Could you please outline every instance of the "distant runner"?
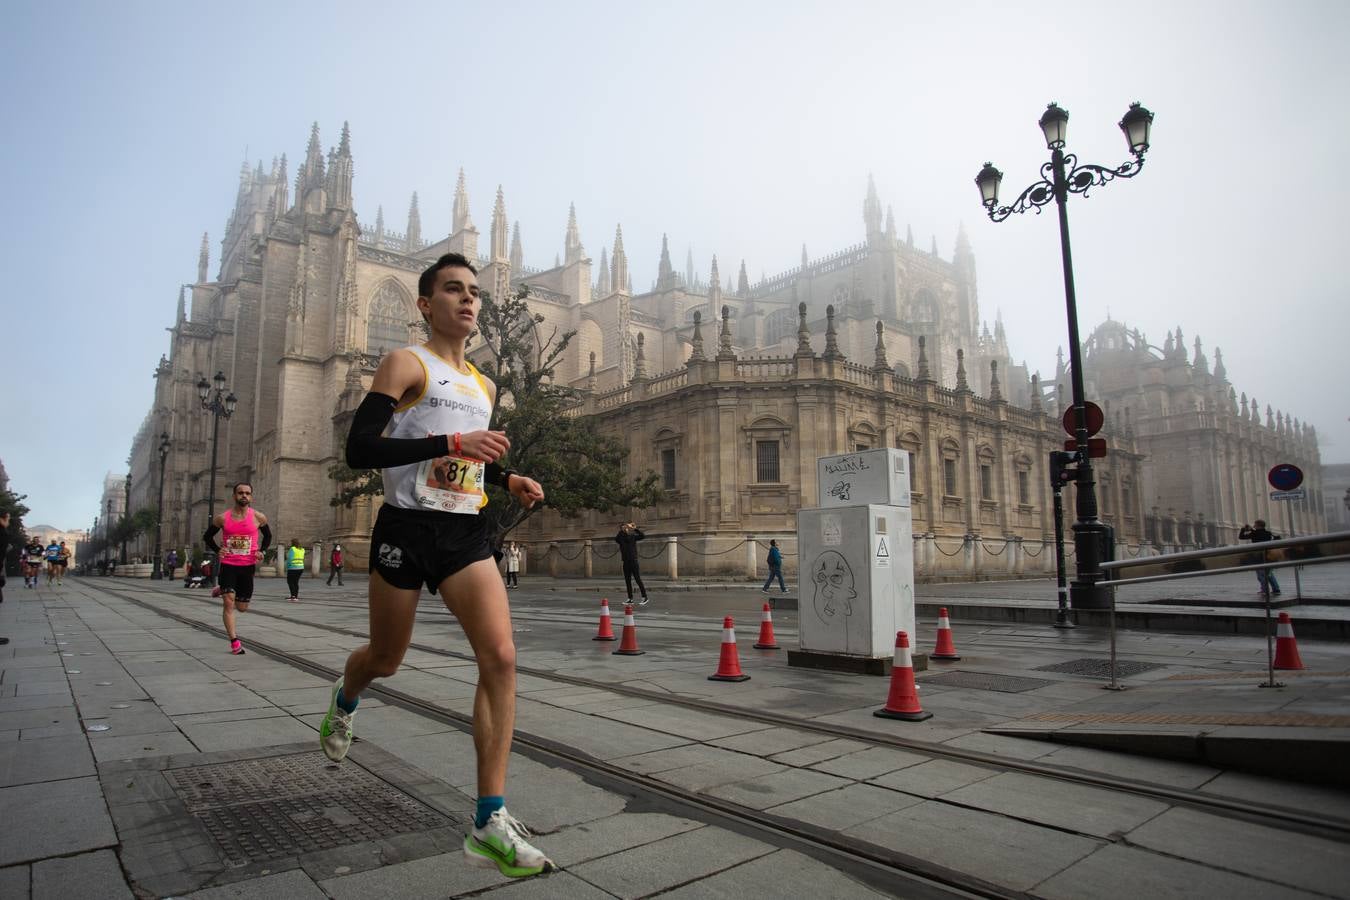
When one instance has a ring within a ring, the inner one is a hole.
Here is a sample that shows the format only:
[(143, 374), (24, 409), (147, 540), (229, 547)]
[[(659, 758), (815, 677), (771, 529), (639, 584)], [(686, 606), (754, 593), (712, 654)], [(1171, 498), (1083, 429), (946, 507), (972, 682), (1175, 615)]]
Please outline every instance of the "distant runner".
[[(271, 542), (271, 533), (265, 515), (252, 509), (252, 486), (247, 482), (240, 482), (234, 486), (234, 507), (216, 516), (203, 536), (204, 545), (219, 555), (219, 594), (223, 602), (222, 618), (230, 643), (230, 652), (238, 656), (246, 653), (236, 633), (236, 612), (246, 612), (253, 595), (256, 563)], [(224, 530), (224, 548), (215, 543), (215, 535)]]

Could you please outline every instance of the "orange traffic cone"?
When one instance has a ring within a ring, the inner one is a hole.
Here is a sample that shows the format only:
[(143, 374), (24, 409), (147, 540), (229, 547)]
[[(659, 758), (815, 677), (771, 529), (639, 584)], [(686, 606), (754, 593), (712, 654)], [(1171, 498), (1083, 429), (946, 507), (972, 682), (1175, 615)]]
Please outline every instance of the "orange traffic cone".
[(620, 647), (614, 651), (612, 655), (640, 655), (644, 653), (638, 647), (635, 622), (632, 604), (628, 603), (624, 606), (625, 614)]
[(1277, 627), (1276, 647), (1273, 668), (1288, 670), (1300, 670), (1305, 668), (1300, 656), (1297, 646), (1291, 619), (1287, 612), (1280, 612)]
[(911, 651), (907, 634), (903, 631), (897, 632), (891, 682), (888, 698), (884, 708), (874, 711), (874, 716), (909, 721), (920, 721), (930, 718), (932, 714), (923, 711), (918, 700), (913, 671)]
[(930, 654), (930, 659), (939, 660), (958, 660), (962, 658), (956, 653), (947, 608), (940, 608), (937, 629), (936, 649)]
[(710, 676), (708, 680), (739, 682), (749, 680), (750, 676), (744, 674), (740, 668), (738, 658), (733, 618), (727, 615), (724, 619), (721, 648), (718, 667), (716, 673)]
[(607, 598), (601, 600), (601, 609), (599, 626), (597, 635), (591, 640), (596, 641), (613, 641), (617, 639), (613, 632), (612, 627), (611, 615)]
[(761, 617), (760, 631), (758, 641), (752, 646), (756, 649), (779, 649), (774, 635), (770, 605), (767, 601), (763, 606)]

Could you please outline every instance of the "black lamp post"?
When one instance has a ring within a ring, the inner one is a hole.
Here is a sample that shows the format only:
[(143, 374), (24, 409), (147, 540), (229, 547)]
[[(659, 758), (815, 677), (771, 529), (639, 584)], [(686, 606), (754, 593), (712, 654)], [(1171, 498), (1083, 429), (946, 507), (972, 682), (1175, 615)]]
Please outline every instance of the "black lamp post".
[(108, 565), (111, 560), (111, 546), (110, 533), (112, 500), (110, 496), (106, 501), (105, 515), (104, 520), (104, 538), (105, 542), (104, 561), (104, 572), (106, 573)]
[(210, 483), (208, 502), (208, 528), (214, 517), (214, 507), (219, 428), (220, 418), (230, 419), (235, 409), (238, 400), (233, 393), (226, 393), (226, 379), (222, 371), (217, 371), (211, 384), (203, 376), (197, 384), (197, 388), (202, 407), (213, 414), (213, 428)]
[[(131, 514), (130, 509), (130, 496), (132, 480), (130, 472), (125, 478), (124, 495), (124, 507), (123, 522), (129, 523)], [(126, 565), (128, 561), (126, 547), (126, 528), (124, 524), (122, 534), (120, 558), (119, 564)]]
[(162, 578), (161, 564), (162, 560), (162, 523), (165, 469), (166, 462), (171, 443), (167, 432), (163, 432), (157, 448), (160, 460), (155, 542), (153, 564), (151, 579), (158, 580)]
[(1003, 173), (987, 162), (976, 178), (982, 201), (992, 221), (1000, 222), (1014, 214), (1057, 203), (1069, 334), (1070, 363), (1076, 438), (1076, 521), (1072, 528), (1076, 551), (1076, 574), (1070, 586), (1070, 601), (1075, 608), (1102, 609), (1111, 605), (1100, 566), (1111, 530), (1099, 520), (1092, 468), (1088, 452), (1089, 425), (1085, 399), (1066, 205), (1068, 193), (1086, 194), (1091, 187), (1137, 175), (1148, 147), (1153, 114), (1136, 102), (1132, 104), (1119, 124), (1134, 159), (1112, 168), (1078, 162), (1076, 156), (1062, 151), (1066, 140), (1068, 113), (1053, 102), (1039, 120), (1052, 160), (1041, 167), (1041, 180), (1026, 188), (1010, 206), (998, 206), (998, 195)]

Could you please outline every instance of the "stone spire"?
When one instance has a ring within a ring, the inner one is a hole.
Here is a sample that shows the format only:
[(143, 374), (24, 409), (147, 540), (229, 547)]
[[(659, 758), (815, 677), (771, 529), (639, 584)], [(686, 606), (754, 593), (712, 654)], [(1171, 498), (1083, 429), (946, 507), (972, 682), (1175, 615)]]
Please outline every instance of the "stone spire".
[(565, 235), (564, 258), (565, 263), (569, 265), (579, 262), (584, 258), (584, 249), (579, 236), (579, 231), (577, 223), (574, 202), (569, 207), (568, 221)]
[(954, 257), (954, 261), (967, 260), (973, 257), (973, 253), (963, 221), (958, 224), (958, 229), (955, 242)]
[(869, 172), (867, 192), (863, 206), (863, 216), (867, 238), (869, 243), (882, 236), (882, 220), (881, 207), (873, 176)]
[(501, 184), (497, 190), (492, 216), (490, 247), (490, 258), (493, 262), (500, 261), (509, 261), (508, 234), (507, 219), (504, 204), (504, 194)]
[(647, 376), (646, 371), (644, 345), (645, 339), (643, 334), (639, 332), (636, 337), (636, 351), (634, 363), (634, 372), (632, 380), (635, 381), (646, 380)]
[(523, 251), (520, 233), (520, 223), (517, 221), (513, 223), (509, 260), (513, 272), (520, 273), (523, 266)]
[(889, 368), (884, 341), (884, 327), (880, 318), (876, 323), (876, 341), (875, 348), (874, 367), (878, 369), (885, 369)]
[(1039, 373), (1031, 375), (1031, 401), (1030, 408), (1033, 413), (1038, 414), (1043, 414), (1043, 408), (1040, 384)]
[(280, 158), (277, 168), (275, 190), (273, 201), (273, 217), (277, 218), (284, 214), (289, 208), (289, 200), (288, 196), (289, 188), (288, 165), (287, 155), (283, 153)]
[(1172, 332), (1169, 328), (1163, 347), (1163, 354), (1165, 359), (1170, 359), (1174, 352), (1174, 345)]
[(417, 193), (413, 192), (410, 203), (406, 234), (406, 252), (413, 253), (420, 249), (422, 245), (421, 235), (420, 216)]
[(748, 298), (749, 294), (749, 288), (745, 262), (742, 258), (739, 270), (736, 293), (738, 297), (744, 298)]
[(1229, 412), (1235, 416), (1238, 412), (1238, 407), (1236, 390), (1231, 385), (1228, 392)]
[(610, 267), (608, 257), (608, 249), (602, 245), (601, 255), (598, 270), (598, 277), (596, 287), (596, 297), (601, 298), (607, 296), (612, 292)]
[(692, 254), (692, 247), (688, 247), (687, 251), (685, 271), (685, 287), (689, 290), (693, 289), (695, 282), (694, 260)]
[(611, 280), (613, 290), (626, 292), (630, 290), (629, 274), (626, 257), (623, 246), (621, 226), (616, 226), (616, 234), (611, 262)]
[(930, 252), (932, 256), (937, 257), (939, 256), (939, 252), (938, 247), (936, 240), (936, 236), (934, 234), (932, 237), (931, 249)]
[(991, 371), (990, 380), (989, 399), (994, 402), (1004, 402), (1004, 399), (997, 373), (998, 367), (997, 361), (990, 361), (990, 367)]
[(457, 183), (454, 196), (452, 212), (452, 234), (474, 227), (470, 218), (469, 202), (464, 171), (461, 166), (458, 173)]
[(963, 349), (957, 349), (956, 354), (957, 359), (956, 380), (956, 391), (970, 392), (964, 361), (964, 353)]
[(805, 243), (803, 243), (801, 257), (801, 267), (803, 271), (807, 270), (809, 263), (808, 253)]
[(332, 159), (330, 170), (331, 192), (328, 198), (329, 208), (349, 211), (352, 207), (352, 183), (354, 171), (351, 149), (349, 124), (344, 121), (338, 149)]
[(1185, 342), (1183, 336), (1181, 327), (1177, 326), (1175, 333), (1176, 336), (1174, 350), (1175, 356), (1184, 362), (1186, 358)]
[(1250, 415), (1248, 405), (1248, 400), (1245, 390), (1241, 394), (1240, 410), (1239, 415), (1242, 420), (1250, 420)]
[(1250, 421), (1254, 424), (1260, 426), (1260, 417), (1259, 404), (1257, 398), (1253, 395), (1251, 399), (1251, 410)]
[(734, 358), (734, 353), (732, 343), (732, 338), (729, 320), (730, 314), (730, 310), (729, 306), (725, 305), (721, 309), (721, 315), (722, 321), (719, 339), (719, 348), (718, 359), (730, 358)]
[(715, 319), (717, 311), (721, 305), (723, 296), (718, 265), (717, 257), (715, 253), (712, 258), (708, 291), (708, 303), (711, 316)]
[(674, 287), (675, 275), (670, 257), (667, 235), (663, 233), (661, 253), (658, 266), (657, 287), (660, 291)]
[(373, 237), (374, 243), (377, 248), (382, 247), (385, 228), (382, 204), (377, 207), (377, 213), (375, 227), (375, 232)]
[(915, 244), (912, 226), (907, 224), (906, 244), (910, 249), (914, 248)]
[(1202, 342), (1198, 334), (1194, 341), (1194, 360), (1193, 364), (1195, 369), (1198, 373), (1208, 374), (1208, 363), (1202, 348)]
[(891, 206), (888, 204), (886, 215), (885, 236), (888, 244), (894, 244), (897, 240), (895, 220)]
[(926, 337), (920, 334), (918, 341), (917, 380), (925, 382), (933, 381), (926, 353)]
[(838, 345), (837, 334), (834, 321), (835, 311), (833, 304), (829, 304), (826, 309), (827, 326), (826, 331), (826, 345), (822, 358), (828, 360), (842, 360), (844, 357)]
[(201, 240), (199, 252), (197, 282), (204, 283), (208, 282), (209, 264), (209, 238), (207, 232), (203, 232)]
[(1275, 421), (1272, 408), (1268, 403), (1266, 406), (1266, 427), (1273, 430), (1275, 426)]
[(807, 307), (805, 303), (801, 301), (798, 305), (799, 323), (796, 356), (814, 357), (814, 353), (810, 344), (810, 333), (808, 329), (806, 319)]
[(186, 321), (185, 292), (184, 286), (180, 285), (177, 301), (176, 316), (176, 324), (181, 325)]
[(1221, 348), (1215, 347), (1215, 355), (1214, 376), (1219, 382), (1227, 383), (1226, 368), (1223, 361)]
[(700, 362), (705, 360), (703, 341), (701, 333), (701, 323), (702, 315), (700, 311), (695, 310), (693, 318), (693, 331), (691, 341), (692, 349), (687, 362)]
[(322, 188), (324, 179), (324, 160), (321, 148), (319, 127), (317, 121), (312, 124), (311, 134), (307, 147), (305, 162), (297, 174), (297, 199), (298, 203), (312, 188)]

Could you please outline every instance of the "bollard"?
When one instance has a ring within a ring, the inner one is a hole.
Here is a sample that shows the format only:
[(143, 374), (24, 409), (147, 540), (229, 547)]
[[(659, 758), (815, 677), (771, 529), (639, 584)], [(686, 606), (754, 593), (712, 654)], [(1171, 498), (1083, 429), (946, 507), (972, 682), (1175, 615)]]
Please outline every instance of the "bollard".
[(672, 535), (667, 538), (667, 565), (668, 569), (667, 574), (671, 581), (678, 580), (678, 536)]

